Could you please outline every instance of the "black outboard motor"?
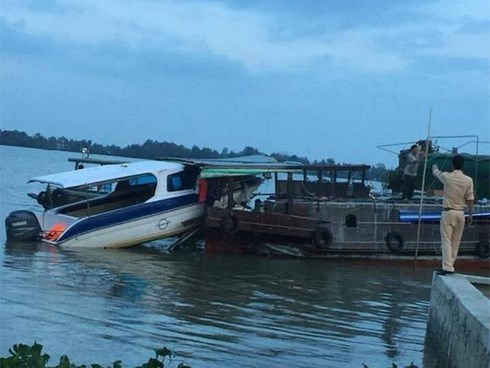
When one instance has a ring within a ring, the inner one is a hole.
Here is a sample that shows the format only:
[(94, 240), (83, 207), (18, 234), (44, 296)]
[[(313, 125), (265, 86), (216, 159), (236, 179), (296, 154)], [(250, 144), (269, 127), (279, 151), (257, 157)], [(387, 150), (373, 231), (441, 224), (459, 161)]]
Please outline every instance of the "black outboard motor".
[(36, 216), (33, 212), (24, 210), (17, 211), (11, 212), (5, 221), (7, 240), (11, 240), (34, 241), (39, 239), (41, 234), (41, 228)]

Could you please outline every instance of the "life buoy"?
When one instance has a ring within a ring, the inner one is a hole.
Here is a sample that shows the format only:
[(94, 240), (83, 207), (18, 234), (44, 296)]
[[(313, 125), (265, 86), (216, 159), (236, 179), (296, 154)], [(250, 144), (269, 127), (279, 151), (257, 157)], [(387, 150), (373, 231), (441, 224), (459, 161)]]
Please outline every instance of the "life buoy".
[(477, 247), (477, 251), (479, 256), (484, 259), (489, 257), (490, 255), (490, 244), (489, 240), (482, 240), (478, 243)]
[(399, 233), (395, 232), (389, 232), (386, 236), (385, 240), (387, 245), (388, 249), (394, 253), (400, 253), (404, 246), (404, 240), (402, 236)]
[(45, 239), (54, 241), (54, 240), (58, 239), (62, 232), (66, 229), (66, 226), (67, 225), (59, 223), (61, 224), (56, 224), (52, 226), (48, 232), (46, 233), (44, 237)]
[(313, 242), (315, 246), (319, 248), (324, 249), (328, 248), (332, 243), (333, 239), (333, 236), (331, 232), (327, 227), (323, 226), (319, 226), (315, 232), (314, 233), (313, 238)]
[(235, 234), (238, 230), (239, 221), (238, 220), (235, 215), (230, 214), (225, 217), (222, 221), (222, 227), (225, 232), (229, 234)]

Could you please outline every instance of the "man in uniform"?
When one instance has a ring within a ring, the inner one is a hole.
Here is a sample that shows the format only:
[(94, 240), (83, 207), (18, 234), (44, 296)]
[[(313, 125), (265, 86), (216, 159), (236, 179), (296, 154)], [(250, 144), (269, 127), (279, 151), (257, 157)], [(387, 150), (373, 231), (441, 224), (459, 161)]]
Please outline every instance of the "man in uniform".
[(436, 165), (432, 166), (433, 175), (443, 183), (443, 210), (440, 223), (442, 258), (442, 268), (436, 271), (440, 274), (451, 274), (455, 271), (454, 266), (465, 224), (465, 216), (464, 214), (465, 204), (468, 208), (468, 224), (472, 223), (473, 204), (474, 200), (473, 185), (473, 180), (462, 172), (464, 164), (464, 157), (460, 155), (454, 155), (452, 159), (453, 172), (441, 172)]

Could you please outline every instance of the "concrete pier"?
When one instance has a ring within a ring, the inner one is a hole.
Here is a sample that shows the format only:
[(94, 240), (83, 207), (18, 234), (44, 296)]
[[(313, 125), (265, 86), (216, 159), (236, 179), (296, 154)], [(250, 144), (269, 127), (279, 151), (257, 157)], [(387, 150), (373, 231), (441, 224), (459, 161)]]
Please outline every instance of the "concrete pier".
[(429, 315), (427, 329), (426, 340), (435, 345), (440, 353), (438, 359), (439, 367), (460, 368), (490, 368), (490, 299), (479, 289), (486, 289), (490, 284), (490, 278), (457, 274), (441, 276), (434, 273), (432, 285)]

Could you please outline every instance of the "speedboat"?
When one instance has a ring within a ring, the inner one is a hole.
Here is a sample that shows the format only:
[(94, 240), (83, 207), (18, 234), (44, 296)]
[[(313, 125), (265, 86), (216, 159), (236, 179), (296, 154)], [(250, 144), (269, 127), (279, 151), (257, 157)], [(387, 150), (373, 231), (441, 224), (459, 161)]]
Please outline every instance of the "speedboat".
[(29, 182), (46, 185), (46, 189), (36, 194), (30, 193), (44, 209), (37, 212), (22, 210), (13, 212), (5, 219), (7, 240), (38, 240), (61, 247), (97, 247), (112, 248), (127, 247), (153, 240), (185, 234), (199, 226), (203, 217), (205, 205), (211, 201), (216, 205), (226, 202), (229, 190), (235, 203), (246, 203), (263, 180), (255, 175), (235, 175), (231, 178), (217, 177), (203, 180), (201, 166), (190, 163), (148, 160), (136, 162), (105, 165), (32, 178)]

